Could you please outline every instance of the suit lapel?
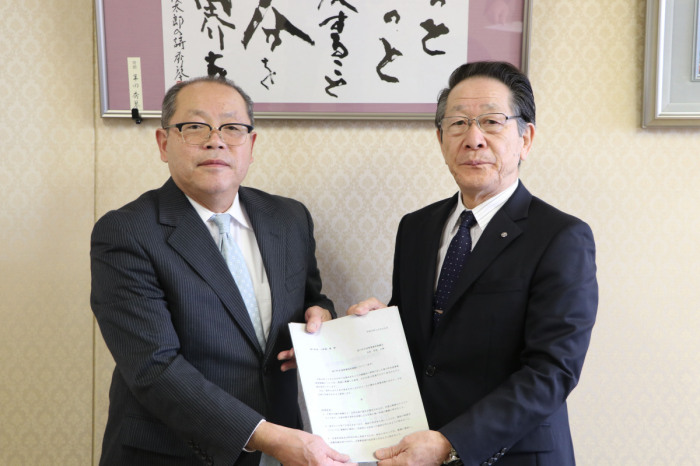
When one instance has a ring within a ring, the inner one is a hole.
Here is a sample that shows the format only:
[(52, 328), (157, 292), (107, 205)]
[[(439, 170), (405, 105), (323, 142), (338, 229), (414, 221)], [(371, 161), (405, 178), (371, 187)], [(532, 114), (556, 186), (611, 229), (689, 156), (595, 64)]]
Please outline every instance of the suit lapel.
[(455, 304), (483, 272), (499, 255), (511, 243), (523, 232), (519, 222), (526, 219), (529, 206), (532, 196), (520, 182), (518, 187), (511, 197), (493, 217), (484, 231), (469, 257), (451, 295), (447, 305), (446, 317)]
[(280, 305), (285, 299), (285, 264), (286, 238), (275, 219), (275, 207), (259, 198), (254, 191), (241, 187), (239, 193), (241, 202), (244, 207), (252, 225), (270, 287), (272, 304), (272, 313), (267, 348), (271, 349), (274, 345), (282, 324), (287, 323), (280, 320), (286, 318), (281, 314)]
[(186, 197), (171, 179), (159, 190), (159, 218), (162, 225), (174, 228), (168, 239), (168, 243), (183, 258), (202, 279), (210, 285), (213, 290), (220, 298), (224, 306), (241, 328), (246, 337), (256, 346), (260, 349), (254, 329), (244, 303), (233, 278), (224, 259), (212, 238), (208, 230)]
[(431, 312), (421, 312), (418, 318), (421, 335), (425, 343), (422, 347), (427, 349), (427, 343), (432, 337), (432, 318), (433, 301), (437, 270), (437, 259), (441, 236), (445, 223), (457, 200), (457, 194), (441, 205), (433, 212), (420, 230), (422, 234), (416, 238), (413, 249), (407, 252), (416, 255), (415, 264), (424, 264), (425, 268), (418, 271), (416, 277), (417, 281), (413, 295), (418, 304), (417, 309), (429, 309)]

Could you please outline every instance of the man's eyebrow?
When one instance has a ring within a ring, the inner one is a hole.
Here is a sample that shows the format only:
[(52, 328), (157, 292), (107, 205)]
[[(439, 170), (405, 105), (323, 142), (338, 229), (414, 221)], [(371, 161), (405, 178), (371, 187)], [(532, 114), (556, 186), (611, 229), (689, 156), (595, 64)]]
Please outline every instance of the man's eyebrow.
[(187, 117), (198, 116), (196, 117), (200, 117), (205, 120), (208, 115), (204, 112), (200, 110), (194, 109), (192, 110), (188, 110), (186, 113)]
[[(498, 110), (499, 108), (498, 104), (492, 103), (488, 103), (480, 106), (481, 110)], [(450, 110), (455, 111), (462, 111), (468, 106), (464, 105), (456, 105), (452, 107), (451, 106)]]
[[(194, 110), (187, 111), (188, 115), (201, 117), (201, 118), (205, 119), (211, 116), (206, 112), (202, 110), (196, 109), (192, 109)], [(227, 112), (220, 115), (222, 119), (237, 118), (237, 114), (236, 110), (231, 112)]]

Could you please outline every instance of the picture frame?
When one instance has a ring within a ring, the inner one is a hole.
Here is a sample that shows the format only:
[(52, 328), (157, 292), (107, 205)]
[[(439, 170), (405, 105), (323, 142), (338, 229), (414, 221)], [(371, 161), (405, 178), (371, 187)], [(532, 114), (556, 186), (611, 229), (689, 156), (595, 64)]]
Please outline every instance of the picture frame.
[[(197, 0), (96, 0), (97, 44), (100, 97), (100, 110), (102, 117), (129, 117), (137, 120), (160, 117), (161, 101), (167, 87), (178, 81), (167, 84), (168, 72), (164, 63), (164, 42), (170, 26), (163, 20), (166, 2), (186, 3), (213, 6), (232, 2)], [(446, 83), (454, 65), (444, 70), (425, 67), (419, 70), (423, 82), (431, 87), (429, 97), (421, 101), (412, 101), (413, 91), (407, 88), (402, 102), (385, 102), (381, 100), (382, 93), (375, 91), (372, 97), (364, 99), (360, 94), (353, 96), (353, 100), (328, 102), (298, 100), (284, 101), (266, 101), (263, 94), (245, 84), (241, 86), (253, 98), (256, 118), (387, 119), (430, 119), (434, 117), (437, 93)], [(480, 60), (509, 60), (527, 74), (530, 42), (530, 30), (533, 0), (463, 0), (469, 9), (468, 22), (467, 52), (464, 58), (453, 56), (453, 63)], [(497, 25), (484, 33), (486, 21), (478, 15), (495, 4), (505, 4), (517, 17), (508, 19), (509, 24)], [(315, 0), (303, 4), (331, 6), (350, 5), (359, 0)], [(420, 1), (421, 8), (431, 7), (439, 10), (443, 0)], [(407, 1), (416, 2), (420, 0), (382, 0), (383, 4), (405, 6)], [(260, 5), (272, 3), (255, 0), (241, 0), (232, 3), (234, 7), (254, 2)], [(307, 56), (300, 56), (296, 62), (308, 67), (314, 67)], [(247, 23), (242, 20), (236, 26), (236, 34), (241, 34)], [(215, 29), (211, 35), (216, 39), (222, 32)], [(241, 84), (233, 71), (228, 77)], [(371, 36), (378, 44), (381, 33)], [(283, 9), (285, 0), (273, 4)], [(322, 34), (318, 33), (313, 36), (318, 41)], [(294, 92), (295, 86), (289, 86), (289, 93)], [(265, 37), (260, 32), (259, 43)], [(202, 24), (201, 18), (197, 18), (197, 25)], [(251, 67), (243, 67), (248, 74)], [(206, 74), (207, 67), (199, 74)], [(330, 73), (325, 69), (326, 79)]]
[(642, 128), (700, 126), (700, 62), (698, 45), (700, 28), (700, 0), (648, 0), (647, 6), (644, 71)]
[(700, 81), (700, 0), (696, 0), (695, 15), (694, 42), (693, 57), (694, 63), (692, 74), (692, 81)]

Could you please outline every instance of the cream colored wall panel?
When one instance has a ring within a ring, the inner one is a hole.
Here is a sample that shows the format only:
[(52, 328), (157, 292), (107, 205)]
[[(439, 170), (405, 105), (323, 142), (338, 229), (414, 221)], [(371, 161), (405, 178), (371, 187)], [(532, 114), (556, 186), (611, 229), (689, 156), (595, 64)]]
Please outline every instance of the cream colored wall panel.
[(0, 17), (0, 101), (2, 105), (0, 132), (3, 147), (0, 157), (0, 192), (2, 196), (0, 219), (0, 365), (3, 374), (0, 378), (0, 465), (67, 464), (89, 464), (91, 456), (92, 396), (92, 319), (88, 310), (89, 270), (87, 242), (93, 221), (94, 141), (92, 102), (92, 77), (92, 3), (88, 0), (44, 2), (29, 0), (24, 2), (7, 2)]
[(324, 290), (333, 298), (340, 313), (344, 313), (348, 306), (361, 299), (374, 295), (385, 300), (389, 299), (394, 237), (399, 220), (403, 214), (456, 192), (456, 187), (443, 162), (432, 124), (428, 122), (295, 121), (290, 122), (259, 120), (258, 125), (259, 136), (254, 151), (255, 160), (248, 175), (247, 184), (275, 193), (296, 198), (305, 203), (313, 215), (316, 231), (317, 253), (324, 283)]
[(106, 211), (117, 208), (134, 199), (147, 190), (160, 187), (169, 176), (167, 165), (161, 161), (154, 133), (160, 124), (151, 118), (138, 125), (129, 119), (115, 118), (99, 118), (96, 125), (97, 133), (96, 158), (97, 162), (96, 169), (97, 187), (95, 196), (96, 204), (96, 218), (101, 217)]

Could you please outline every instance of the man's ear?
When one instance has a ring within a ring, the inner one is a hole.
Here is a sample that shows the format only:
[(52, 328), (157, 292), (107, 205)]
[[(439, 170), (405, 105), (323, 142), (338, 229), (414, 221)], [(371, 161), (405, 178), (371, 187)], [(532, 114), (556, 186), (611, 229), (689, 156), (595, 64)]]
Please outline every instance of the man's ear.
[(436, 135), (439, 143), (442, 144), (442, 136), (443, 138), (442, 132), (440, 128), (436, 128)]
[(528, 124), (523, 134), (523, 146), (521, 150), (520, 156), (520, 160), (523, 161), (526, 159), (532, 147), (535, 135), (535, 127), (532, 123), (528, 123)]
[(156, 131), (155, 135), (157, 143), (160, 153), (160, 157), (163, 162), (168, 162), (167, 153), (166, 148), (167, 150), (168, 136), (168, 130), (159, 127)]

